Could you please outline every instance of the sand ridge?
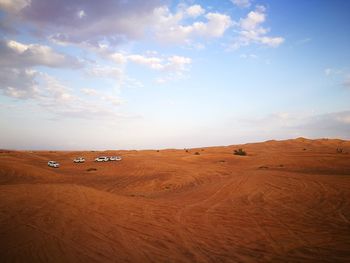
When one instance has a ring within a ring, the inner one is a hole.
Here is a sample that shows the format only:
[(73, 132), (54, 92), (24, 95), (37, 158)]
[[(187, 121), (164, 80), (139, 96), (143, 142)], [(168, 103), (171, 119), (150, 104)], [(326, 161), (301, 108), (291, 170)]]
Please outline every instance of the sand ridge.
[[(276, 141), (219, 147), (213, 147), (184, 150), (110, 151), (101, 152), (37, 151), (0, 151), (0, 262), (269, 262), (273, 261), (292, 262), (345, 262), (350, 260), (350, 142), (330, 139), (311, 140), (299, 138), (294, 140)], [(123, 155), (123, 162), (96, 163), (92, 160), (99, 155)], [(233, 149), (243, 148), (249, 156), (234, 156)], [(88, 162), (76, 165), (71, 161), (78, 156), (84, 156)], [(49, 160), (59, 161), (62, 167), (54, 169), (47, 166)], [(343, 149), (342, 153), (336, 152), (337, 147)]]

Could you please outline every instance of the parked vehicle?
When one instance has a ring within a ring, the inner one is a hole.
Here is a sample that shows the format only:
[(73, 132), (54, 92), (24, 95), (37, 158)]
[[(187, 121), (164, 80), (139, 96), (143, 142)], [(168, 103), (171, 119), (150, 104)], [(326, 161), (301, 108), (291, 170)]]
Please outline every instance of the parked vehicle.
[(97, 157), (95, 160), (95, 162), (105, 162), (109, 161), (109, 158), (104, 156), (100, 156), (102, 157)]
[(109, 160), (112, 161), (121, 161), (122, 159), (122, 157), (118, 156), (113, 156), (109, 157)]
[(72, 161), (75, 163), (84, 163), (85, 161), (86, 160), (82, 157), (77, 157), (79, 158), (76, 158)]
[(60, 164), (54, 161), (49, 161), (48, 164), (49, 167), (55, 168), (59, 168), (60, 165), (58, 165)]

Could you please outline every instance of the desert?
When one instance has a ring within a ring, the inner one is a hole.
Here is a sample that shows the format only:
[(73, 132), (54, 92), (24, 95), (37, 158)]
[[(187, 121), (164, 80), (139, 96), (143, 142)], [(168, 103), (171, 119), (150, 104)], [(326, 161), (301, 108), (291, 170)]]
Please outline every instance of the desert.
[[(180, 149), (125, 151), (16, 151), (0, 150), (0, 250), (1, 262), (348, 262), (350, 258), (350, 141), (331, 139), (311, 140), (298, 137), (298, 139), (216, 147), (208, 147), (192, 149)], [(124, 160), (117, 162), (97, 163), (93, 161), (99, 155), (120, 155)], [(59, 169), (46, 166), (49, 159), (60, 162)], [(84, 156), (86, 163), (72, 163), (75, 156)], [(233, 155), (234, 150), (240, 148), (247, 152), (246, 156)]]
[(259, 0), (88, 0), (0, 0), (0, 263), (150, 263), (161, 263), (350, 262), (350, 0), (294, 1)]

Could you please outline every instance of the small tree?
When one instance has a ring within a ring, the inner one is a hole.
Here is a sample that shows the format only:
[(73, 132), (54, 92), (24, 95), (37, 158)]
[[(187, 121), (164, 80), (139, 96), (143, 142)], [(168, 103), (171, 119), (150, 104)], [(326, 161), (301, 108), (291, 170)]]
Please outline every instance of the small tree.
[(243, 150), (241, 147), (240, 149), (236, 150), (235, 149), (233, 154), (235, 155), (239, 155), (244, 156), (248, 154), (244, 151)]

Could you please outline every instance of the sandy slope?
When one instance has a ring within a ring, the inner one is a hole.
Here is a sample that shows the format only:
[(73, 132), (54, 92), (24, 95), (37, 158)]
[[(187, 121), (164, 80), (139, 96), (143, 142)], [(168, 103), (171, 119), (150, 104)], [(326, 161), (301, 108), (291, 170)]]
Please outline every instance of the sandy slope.
[[(0, 151), (0, 262), (269, 262), (273, 261), (290, 262), (350, 262), (350, 142), (338, 140), (308, 140), (300, 138), (295, 140), (266, 142), (241, 146), (248, 152), (248, 156), (234, 156), (231, 152), (239, 146), (217, 147), (185, 150), (88, 152), (32, 152)], [(124, 158), (123, 162), (96, 163), (92, 161), (95, 156), (121, 154)], [(51, 159), (61, 162), (61, 169), (47, 168), (47, 161)], [(72, 158), (83, 155), (89, 160), (84, 164), (72, 164)], [(338, 147), (343, 148), (343, 153), (335, 153)], [(88, 168), (98, 169), (89, 172)]]

